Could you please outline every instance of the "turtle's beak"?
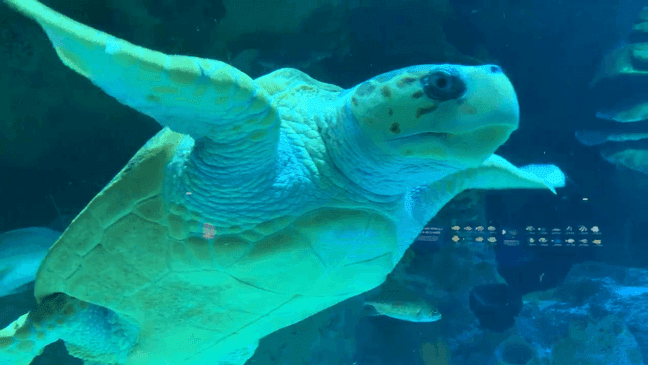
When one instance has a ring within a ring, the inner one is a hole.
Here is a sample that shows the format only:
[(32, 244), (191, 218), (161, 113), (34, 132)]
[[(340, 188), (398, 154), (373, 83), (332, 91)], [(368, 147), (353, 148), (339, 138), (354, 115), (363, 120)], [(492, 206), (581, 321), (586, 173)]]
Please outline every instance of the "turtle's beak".
[[(479, 165), (497, 150), (519, 126), (519, 107), (515, 91), (510, 81), (496, 65), (486, 65), (477, 67), (462, 67), (455, 75), (450, 73), (444, 76), (438, 72), (426, 75), (420, 83), (434, 108), (427, 114), (418, 119), (412, 119), (410, 123), (401, 123), (399, 127), (402, 132), (389, 141), (396, 142), (396, 147), (403, 155), (408, 156), (457, 161), (462, 165)], [(445, 87), (445, 91), (440, 90), (441, 85)]]

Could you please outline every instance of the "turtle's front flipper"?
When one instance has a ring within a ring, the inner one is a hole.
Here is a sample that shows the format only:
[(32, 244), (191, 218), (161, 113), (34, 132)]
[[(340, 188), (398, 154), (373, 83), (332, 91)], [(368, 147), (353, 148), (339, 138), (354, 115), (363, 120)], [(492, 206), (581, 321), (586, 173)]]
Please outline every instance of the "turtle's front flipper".
[(50, 343), (55, 341), (56, 339), (47, 338), (34, 342), (30, 334), (33, 330), (33, 325), (28, 320), (28, 314), (25, 314), (4, 329), (0, 331), (0, 365), (29, 365), (34, 358), (42, 353), (43, 348)]
[(519, 168), (497, 155), (493, 155), (480, 166), (463, 170), (423, 187), (418, 188), (410, 194), (410, 214), (421, 222), (428, 222), (444, 205), (461, 192), (468, 189), (546, 189), (555, 194), (555, 188), (565, 187), (565, 176), (559, 168), (553, 165), (531, 165)]
[(503, 158), (497, 155), (493, 155), (480, 166), (476, 168), (463, 171), (458, 174), (465, 174), (468, 185), (466, 189), (545, 189), (549, 190), (555, 194), (555, 188), (560, 188), (565, 186), (565, 175), (556, 165), (530, 165), (518, 168)]
[(88, 361), (109, 364), (122, 364), (126, 362), (127, 356), (137, 340), (137, 329), (133, 326), (120, 320), (115, 313), (105, 308), (90, 304), (68, 296), (64, 294), (55, 294), (44, 299), (34, 311), (24, 315), (4, 329), (0, 331), (0, 365), (29, 365), (34, 357), (42, 353), (44, 347), (60, 339), (64, 340), (70, 354)]
[(35, 0), (3, 0), (11, 6), (39, 23), (47, 34), (64, 64), (90, 80), (99, 87), (122, 103), (150, 116), (160, 123), (176, 132), (187, 134), (198, 140), (206, 137), (216, 142), (216, 146), (239, 146), (242, 151), (236, 151), (237, 159), (249, 152), (265, 164), (277, 146), (279, 135), (279, 123), (275, 107), (271, 102), (267, 92), (246, 74), (220, 61), (177, 55), (169, 55), (137, 46), (77, 22), (47, 7)]

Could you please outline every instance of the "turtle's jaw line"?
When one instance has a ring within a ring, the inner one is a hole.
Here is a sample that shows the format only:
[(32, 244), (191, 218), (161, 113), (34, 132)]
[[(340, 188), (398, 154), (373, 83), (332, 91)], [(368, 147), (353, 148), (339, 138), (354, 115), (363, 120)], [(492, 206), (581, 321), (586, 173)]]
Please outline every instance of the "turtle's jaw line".
[[(486, 133), (487, 134), (498, 135), (505, 131), (506, 131), (507, 137), (513, 130), (517, 129), (517, 124), (499, 124), (468, 130), (450, 132), (422, 132), (389, 139), (387, 141), (411, 140), (415, 141), (428, 140), (433, 139), (433, 140), (449, 142), (453, 140), (457, 141), (463, 138), (475, 138), (476, 141), (479, 141), (481, 137), (474, 137), (477, 135)], [(488, 141), (492, 139), (492, 137), (488, 137)]]
[(451, 134), (449, 133), (445, 133), (429, 132), (425, 132), (425, 133), (418, 134), (423, 137), (427, 137), (444, 138), (444, 139), (446, 138)]
[(419, 133), (411, 135), (389, 139), (390, 141), (397, 140), (413, 138), (433, 138), (446, 139), (452, 134), (448, 133), (426, 132), (422, 133)]

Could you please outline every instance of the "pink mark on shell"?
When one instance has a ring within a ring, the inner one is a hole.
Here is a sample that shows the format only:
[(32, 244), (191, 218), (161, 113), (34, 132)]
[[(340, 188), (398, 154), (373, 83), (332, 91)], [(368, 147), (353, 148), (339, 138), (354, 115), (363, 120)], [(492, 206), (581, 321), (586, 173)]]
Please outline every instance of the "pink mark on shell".
[(204, 223), (203, 226), (203, 238), (208, 239), (213, 239), (215, 236), (216, 231), (214, 226), (208, 223)]

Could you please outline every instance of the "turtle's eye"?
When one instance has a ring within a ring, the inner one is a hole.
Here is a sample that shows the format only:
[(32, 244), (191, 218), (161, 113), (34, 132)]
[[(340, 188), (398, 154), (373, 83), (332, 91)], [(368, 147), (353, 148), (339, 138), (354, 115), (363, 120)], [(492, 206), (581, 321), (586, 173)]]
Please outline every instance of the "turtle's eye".
[(466, 86), (459, 76), (448, 71), (442, 70), (432, 72), (421, 79), (423, 88), (427, 96), (432, 99), (442, 101), (460, 98), (466, 91)]

